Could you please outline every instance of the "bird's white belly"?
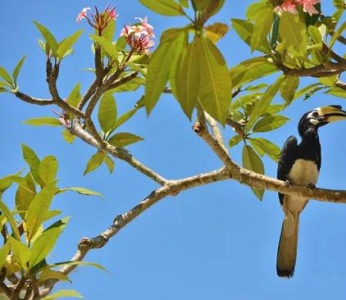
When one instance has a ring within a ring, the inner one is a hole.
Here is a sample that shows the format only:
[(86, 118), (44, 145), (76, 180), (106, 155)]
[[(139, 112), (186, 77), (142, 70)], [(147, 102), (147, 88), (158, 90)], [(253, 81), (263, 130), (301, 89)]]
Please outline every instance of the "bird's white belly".
[[(317, 166), (314, 162), (301, 159), (297, 159), (293, 165), (288, 175), (289, 178), (292, 183), (306, 186), (309, 184), (316, 184), (318, 179), (319, 172)], [(285, 195), (283, 203), (283, 207), (286, 216), (294, 215), (302, 211), (307, 203), (309, 199), (302, 197), (291, 195)]]
[(317, 168), (317, 165), (313, 161), (309, 161), (301, 159), (297, 159), (293, 165), (288, 175), (289, 178), (292, 183), (301, 185), (316, 184), (318, 179), (319, 172)]

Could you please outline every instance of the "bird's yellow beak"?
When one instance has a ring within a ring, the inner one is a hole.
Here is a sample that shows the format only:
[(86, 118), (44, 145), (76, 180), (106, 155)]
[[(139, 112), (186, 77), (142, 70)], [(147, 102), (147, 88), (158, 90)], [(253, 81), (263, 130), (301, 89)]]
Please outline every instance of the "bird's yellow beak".
[(343, 111), (341, 106), (337, 105), (332, 105), (328, 106), (321, 107), (318, 109), (319, 119), (320, 122), (327, 122), (329, 123), (341, 120), (346, 120), (346, 111)]

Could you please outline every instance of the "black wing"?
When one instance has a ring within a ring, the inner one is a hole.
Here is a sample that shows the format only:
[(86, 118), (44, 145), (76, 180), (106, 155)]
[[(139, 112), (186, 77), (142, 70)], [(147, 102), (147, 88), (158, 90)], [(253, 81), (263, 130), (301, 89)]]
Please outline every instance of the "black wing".
[[(277, 178), (284, 181), (289, 180), (288, 175), (297, 157), (298, 151), (298, 146), (296, 137), (292, 136), (290, 136), (286, 141), (281, 151), (280, 160), (279, 158), (277, 173)], [(282, 205), (283, 194), (279, 193), (279, 198)]]

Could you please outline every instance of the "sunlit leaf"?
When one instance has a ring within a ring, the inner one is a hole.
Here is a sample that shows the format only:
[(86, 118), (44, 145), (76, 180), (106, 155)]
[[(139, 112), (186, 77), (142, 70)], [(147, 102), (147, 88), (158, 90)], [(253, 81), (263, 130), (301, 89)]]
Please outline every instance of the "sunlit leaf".
[(76, 192), (82, 195), (91, 196), (102, 196), (102, 194), (92, 190), (80, 187), (68, 187), (70, 188), (66, 188), (60, 189), (60, 192), (71, 191)]
[(38, 169), (40, 164), (40, 160), (34, 151), (28, 146), (24, 144), (22, 144), (22, 149), (23, 157), (27, 164), (29, 165), (30, 169), (31, 172), (36, 182), (40, 183), (40, 179), (38, 175)]
[(195, 38), (200, 72), (199, 101), (203, 108), (214, 118), (222, 124), (224, 124), (227, 117), (231, 99), (231, 89), (232, 87), (226, 63), (222, 55), (216, 46), (207, 38), (200, 37), (196, 36)]
[(286, 123), (289, 119), (281, 115), (264, 115), (263, 117), (258, 120), (258, 121), (254, 126), (252, 130), (254, 131), (252, 132), (264, 132), (271, 131), (280, 127)]
[(67, 143), (72, 144), (76, 137), (76, 136), (72, 134), (69, 130), (66, 129), (62, 131), (62, 134), (63, 138)]
[(145, 100), (146, 110), (148, 114), (150, 113), (156, 104), (166, 85), (172, 65), (174, 65), (178, 55), (182, 50), (187, 41), (187, 35), (185, 30), (179, 29), (170, 29), (165, 31), (162, 35), (161, 40), (159, 46), (152, 55), (150, 63), (148, 67), (147, 72), (145, 92)]
[(31, 252), (29, 248), (20, 241), (17, 240), (11, 236), (7, 236), (8, 240), (10, 246), (11, 252), (16, 261), (21, 267), (23, 270), (27, 270), (28, 266), (27, 264), (30, 258), (31, 254)]
[(0, 268), (2, 269), (5, 263), (6, 263), (6, 259), (8, 254), (10, 251), (10, 246), (8, 242), (6, 244), (2, 245), (2, 247), (0, 249)]
[(35, 183), (31, 174), (32, 173), (28, 173), (24, 178), (24, 182), (23, 180), (18, 186), (15, 196), (15, 200), (16, 208), (18, 209), (20, 217), (23, 219), (25, 218), (26, 212), (32, 201), (36, 195), (36, 188)]
[(37, 28), (40, 32), (49, 46), (52, 52), (55, 57), (59, 57), (57, 50), (58, 50), (58, 44), (55, 38), (51, 32), (50, 33), (49, 29), (35, 21), (34, 22), (34, 23)]
[(57, 53), (59, 59), (62, 59), (72, 47), (76, 42), (83, 32), (83, 30), (79, 30), (77, 31), (68, 37), (63, 40), (58, 44)]
[(83, 298), (83, 296), (76, 291), (74, 290), (60, 290), (43, 298), (41, 299), (44, 300), (51, 300), (65, 298), (69, 297), (78, 298)]
[(41, 117), (37, 118), (29, 119), (23, 122), (23, 124), (35, 126), (60, 126), (62, 125), (60, 121), (56, 118), (48, 117)]
[(40, 274), (37, 281), (39, 283), (44, 282), (51, 279), (55, 280), (64, 281), (70, 281), (66, 275), (61, 272), (52, 270), (48, 268), (45, 267)]
[(236, 135), (232, 137), (229, 141), (229, 147), (231, 148), (238, 144), (242, 139), (243, 138), (239, 135)]
[(0, 197), (0, 210), (2, 214), (6, 217), (7, 221), (10, 225), (14, 236), (17, 240), (20, 240), (20, 234), (18, 230), (17, 225), (12, 213), (11, 212), (7, 206)]
[(280, 89), (280, 93), (281, 97), (285, 100), (287, 106), (288, 105), (292, 102), (293, 98), (294, 100), (295, 93), (299, 85), (299, 77), (297, 76), (286, 76), (282, 82)]
[(90, 35), (91, 39), (96, 43), (98, 43), (101, 47), (107, 54), (110, 57), (116, 61), (118, 61), (118, 49), (113, 45), (111, 41), (102, 36), (92, 35)]
[(112, 173), (114, 170), (115, 163), (114, 162), (107, 154), (104, 158), (104, 162), (107, 166), (110, 173)]
[(17, 85), (17, 79), (22, 66), (26, 58), (26, 55), (22, 57), (17, 64), (12, 74), (14, 86), (16, 87)]
[(85, 175), (95, 170), (101, 166), (104, 160), (104, 157), (106, 154), (100, 151), (98, 151), (90, 158), (88, 162), (85, 170), (84, 171), (83, 175)]
[(129, 145), (140, 141), (144, 139), (141, 137), (131, 133), (125, 132), (121, 132), (113, 135), (108, 141), (110, 144), (116, 147), (124, 147)]
[(227, 24), (216, 22), (218, 23), (215, 23), (206, 27), (205, 29), (206, 31), (206, 35), (213, 43), (217, 43), (220, 39), (226, 35), (229, 29), (229, 28), (227, 25)]
[(43, 182), (43, 186), (50, 183), (55, 181), (56, 180), (56, 176), (58, 169), (58, 162), (56, 158), (54, 156), (50, 155), (43, 158), (41, 162), (38, 170), (38, 174), (40, 178), (41, 178)]
[(175, 16), (184, 15), (184, 13), (182, 7), (173, 0), (139, 0), (143, 5), (155, 12), (162, 15), (171, 16)]
[(9, 85), (9, 86), (13, 87), (14, 84), (11, 77), (8, 72), (7, 72), (5, 68), (1, 67), (0, 68), (0, 77), (2, 77)]
[(67, 100), (66, 100), (69, 105), (73, 107), (77, 107), (77, 106), (81, 99), (81, 95), (80, 91), (81, 85), (82, 84), (78, 83), (76, 85), (67, 98)]
[(280, 155), (280, 153), (281, 151), (279, 147), (270, 141), (266, 139), (262, 138), (256, 138), (249, 138), (250, 142), (257, 152), (261, 154), (261, 155), (265, 154), (267, 155), (276, 162), (278, 162)]
[(115, 100), (113, 96), (110, 92), (104, 94), (100, 101), (100, 103), (98, 113), (98, 120), (103, 131), (103, 132), (107, 133), (115, 124), (117, 116), (117, 111), (116, 104)]

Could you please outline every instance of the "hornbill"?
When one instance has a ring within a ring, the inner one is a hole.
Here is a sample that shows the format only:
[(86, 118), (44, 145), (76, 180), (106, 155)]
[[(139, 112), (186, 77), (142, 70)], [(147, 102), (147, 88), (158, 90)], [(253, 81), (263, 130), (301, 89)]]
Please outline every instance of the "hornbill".
[[(318, 128), (332, 122), (340, 120), (346, 119), (346, 111), (343, 111), (341, 106), (334, 105), (317, 108), (304, 114), (300, 120), (298, 126), (299, 135), (301, 136), (301, 141), (298, 145), (296, 137), (290, 136), (286, 141), (282, 149), (278, 165), (277, 178), (284, 181), (287, 185), (291, 184), (295, 184), (314, 187), (317, 182), (321, 165), (321, 148), (318, 133)], [(280, 203), (285, 215), (282, 226), (277, 255), (277, 276), (289, 278), (293, 276), (296, 262), (299, 224), (299, 215), (305, 207), (309, 200), (308, 198), (292, 195), (279, 194)]]

